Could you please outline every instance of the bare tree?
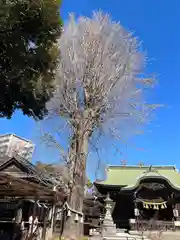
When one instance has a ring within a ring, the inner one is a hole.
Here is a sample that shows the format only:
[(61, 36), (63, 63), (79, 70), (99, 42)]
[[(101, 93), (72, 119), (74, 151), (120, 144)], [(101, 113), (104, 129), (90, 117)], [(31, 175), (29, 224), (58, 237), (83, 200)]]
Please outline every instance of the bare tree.
[(92, 18), (85, 17), (81, 17), (76, 21), (72, 14), (64, 29), (63, 33), (59, 41), (59, 63), (56, 74), (55, 89), (54, 98), (48, 103), (49, 115), (52, 118), (56, 118), (67, 123), (70, 130), (71, 138), (67, 155), (64, 150), (60, 147), (61, 152), (66, 160), (70, 170), (70, 177), (71, 181), (69, 185), (71, 191), (69, 202), (72, 207), (81, 211), (83, 203), (82, 198), (77, 198), (77, 194), (82, 195), (84, 191), (86, 162), (88, 151), (89, 141), (97, 131), (110, 134), (111, 136), (121, 138), (121, 132), (142, 124), (147, 118), (149, 114), (155, 107), (155, 105), (147, 104), (144, 97), (147, 87), (152, 86), (153, 78), (144, 78), (143, 71), (146, 58), (140, 48), (140, 44), (136, 38), (119, 24), (111, 20), (110, 16), (101, 12), (94, 12)]

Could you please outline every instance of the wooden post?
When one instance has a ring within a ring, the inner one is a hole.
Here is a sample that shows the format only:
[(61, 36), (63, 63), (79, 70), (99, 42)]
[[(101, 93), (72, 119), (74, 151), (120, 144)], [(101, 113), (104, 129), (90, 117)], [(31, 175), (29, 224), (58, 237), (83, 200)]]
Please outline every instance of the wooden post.
[(45, 240), (46, 238), (46, 232), (48, 217), (48, 210), (45, 217), (44, 216), (43, 227), (42, 236), (42, 240)]
[(35, 222), (36, 212), (38, 198), (36, 197), (33, 208), (32, 222), (32, 223), (30, 227), (30, 233), (29, 237), (31, 238), (33, 234), (34, 220)]
[(50, 224), (49, 235), (50, 239), (53, 235), (54, 225), (55, 216), (55, 212), (56, 206), (55, 202), (53, 202), (52, 209), (52, 215)]
[[(21, 233), (21, 229), (22, 215), (22, 210), (21, 206), (17, 206), (19, 207), (18, 208), (16, 212), (15, 220), (14, 225), (14, 231), (13, 236), (16, 240), (17, 237), (20, 237)], [(21, 201), (19, 204), (20, 205)]]
[(59, 240), (61, 239), (63, 233), (65, 221), (65, 213), (66, 209), (64, 205), (65, 204), (63, 204), (61, 212), (61, 216), (60, 229)]

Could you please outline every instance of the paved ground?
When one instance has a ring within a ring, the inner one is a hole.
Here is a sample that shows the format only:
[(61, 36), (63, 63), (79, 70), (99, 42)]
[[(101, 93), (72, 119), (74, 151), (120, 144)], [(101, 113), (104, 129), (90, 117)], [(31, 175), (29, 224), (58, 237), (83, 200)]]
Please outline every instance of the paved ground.
[(150, 237), (150, 239), (157, 240), (155, 239), (160, 240), (180, 240), (180, 232), (163, 232), (161, 236), (159, 238), (155, 237), (157, 236), (157, 233), (152, 233)]
[[(157, 232), (150, 232), (152, 233), (145, 232), (144, 235), (144, 240), (180, 240), (180, 232), (163, 232), (160, 237)], [(130, 233), (132, 234), (127, 237), (123, 236), (109, 237), (108, 236), (107, 240), (143, 240), (142, 236), (139, 235), (141, 234), (136, 234)], [(98, 236), (94, 236), (89, 239), (91, 240), (100, 240), (100, 237)]]
[[(147, 233), (149, 232), (144, 232), (144, 236), (146, 236), (151, 240), (180, 240), (180, 232), (174, 232), (168, 231), (170, 232), (164, 232), (160, 233), (156, 232)], [(141, 239), (143, 238), (138, 238), (138, 240)]]

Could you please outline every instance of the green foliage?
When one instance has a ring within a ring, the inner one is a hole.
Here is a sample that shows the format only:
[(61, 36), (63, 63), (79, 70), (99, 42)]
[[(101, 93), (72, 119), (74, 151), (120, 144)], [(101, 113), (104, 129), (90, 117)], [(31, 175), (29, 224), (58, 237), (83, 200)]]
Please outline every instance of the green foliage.
[(59, 12), (61, 1), (59, 0), (0, 0), (0, 81), (0, 115), (4, 117), (10, 118), (15, 110), (20, 109), (27, 115), (38, 119), (42, 119), (47, 110), (46, 109), (45, 104), (52, 95), (53, 87), (54, 71), (57, 61), (57, 40), (61, 33), (62, 23)]
[(92, 189), (93, 184), (88, 178), (86, 185), (86, 187), (90, 189), (91, 187)]

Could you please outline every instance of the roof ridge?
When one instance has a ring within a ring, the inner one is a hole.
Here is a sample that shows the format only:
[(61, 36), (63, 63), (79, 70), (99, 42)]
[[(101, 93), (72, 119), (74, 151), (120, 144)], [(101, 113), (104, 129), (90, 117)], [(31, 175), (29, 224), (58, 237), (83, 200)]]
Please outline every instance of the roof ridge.
[(161, 169), (174, 169), (175, 171), (176, 167), (175, 165), (145, 165), (141, 166), (135, 165), (109, 165), (108, 164), (107, 169), (112, 168), (124, 168), (128, 169), (126, 168), (135, 169), (146, 169), (150, 168), (150, 166), (153, 168), (158, 169), (156, 168)]

